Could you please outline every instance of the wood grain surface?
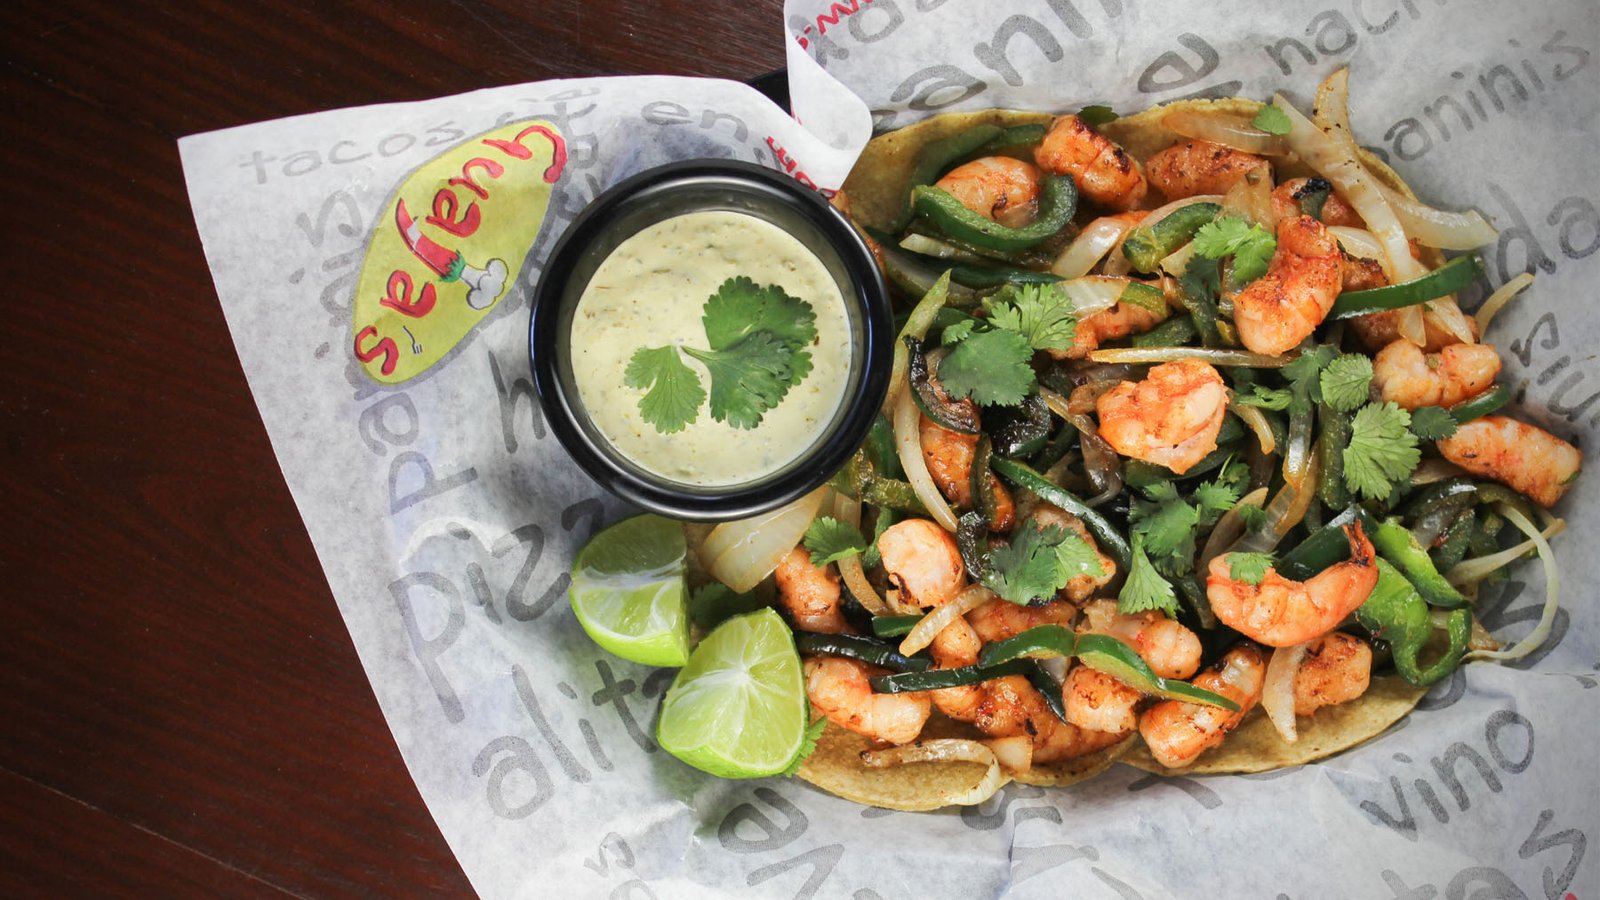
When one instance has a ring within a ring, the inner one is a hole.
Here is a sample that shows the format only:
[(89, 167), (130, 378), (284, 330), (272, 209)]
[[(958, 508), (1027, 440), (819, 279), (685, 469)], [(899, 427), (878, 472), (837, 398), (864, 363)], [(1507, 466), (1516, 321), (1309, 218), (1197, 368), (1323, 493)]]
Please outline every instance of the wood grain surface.
[(0, 817), (0, 895), (463, 896), (472, 892), (411, 781), (375, 701), (273, 456), (223, 320), (188, 206), (175, 140), (185, 134), (344, 106), (412, 100), (554, 77), (653, 72), (747, 78), (783, 65), (781, 1), (618, 0), (594, 4), (523, 0), (359, 0), (331, 2), (13, 0), (0, 5), (1, 170), (8, 199), (0, 261), (9, 283), (0, 312), (0, 351), (6, 370), (0, 403)]

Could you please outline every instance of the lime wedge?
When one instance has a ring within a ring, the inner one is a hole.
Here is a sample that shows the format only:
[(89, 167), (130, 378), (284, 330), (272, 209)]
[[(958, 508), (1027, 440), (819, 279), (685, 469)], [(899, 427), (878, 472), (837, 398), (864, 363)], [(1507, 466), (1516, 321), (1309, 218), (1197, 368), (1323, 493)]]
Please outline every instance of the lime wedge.
[(768, 608), (729, 619), (710, 633), (697, 647), (665, 695), (656, 735), (660, 746), (679, 759), (706, 772), (725, 778), (752, 778), (782, 773), (800, 752), (806, 728), (807, 705), (801, 664), (790, 630), (776, 612)]
[(620, 522), (596, 534), (576, 557), (568, 595), (577, 620), (598, 646), (624, 659), (652, 666), (672, 667), (684, 665), (689, 656), (689, 638), (684, 575), (686, 547), (682, 525), (659, 515), (641, 515)]

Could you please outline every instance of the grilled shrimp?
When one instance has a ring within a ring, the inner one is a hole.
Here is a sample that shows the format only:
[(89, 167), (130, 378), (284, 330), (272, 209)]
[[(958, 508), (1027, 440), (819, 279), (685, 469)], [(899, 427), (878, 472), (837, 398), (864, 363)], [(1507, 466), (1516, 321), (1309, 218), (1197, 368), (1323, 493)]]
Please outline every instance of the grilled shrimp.
[(1166, 678), (1187, 679), (1198, 670), (1202, 654), (1202, 646), (1199, 637), (1183, 624), (1158, 612), (1152, 611), (1136, 614), (1119, 613), (1115, 600), (1098, 600), (1084, 607), (1085, 620), (1082, 632), (1103, 634), (1115, 638), (1132, 647), (1150, 666), (1157, 675)]
[(1503, 416), (1487, 416), (1462, 424), (1453, 436), (1439, 441), (1436, 446), (1445, 458), (1475, 474), (1499, 481), (1526, 495), (1546, 508), (1553, 506), (1578, 476), (1582, 463), (1581, 452), (1571, 444), (1537, 427)]
[(1285, 180), (1272, 191), (1271, 198), (1278, 219), (1291, 218), (1303, 215), (1299, 200), (1306, 194), (1322, 190), (1329, 191), (1318, 218), (1326, 225), (1346, 226), (1365, 229), (1366, 224), (1359, 214), (1323, 179), (1302, 177)]
[(1275, 648), (1302, 643), (1329, 632), (1367, 599), (1378, 579), (1374, 547), (1358, 523), (1344, 527), (1353, 558), (1332, 566), (1304, 582), (1291, 581), (1269, 567), (1261, 581), (1253, 585), (1231, 578), (1230, 554), (1221, 554), (1210, 562), (1207, 583), (1207, 597), (1218, 620), (1249, 638)]
[[(957, 618), (935, 636), (929, 649), (938, 668), (955, 668), (977, 663), (982, 644), (980, 638), (964, 618)], [(975, 718), (978, 704), (983, 696), (983, 688), (979, 683), (929, 691), (933, 705), (950, 718), (970, 722)]]
[(1078, 665), (1069, 672), (1063, 690), (1066, 719), (1071, 724), (1090, 731), (1124, 733), (1137, 727), (1136, 706), (1143, 697), (1139, 691), (1111, 676), (1084, 665)]
[(1266, 274), (1249, 284), (1234, 297), (1235, 321), (1241, 342), (1250, 350), (1269, 355), (1279, 355), (1293, 348), (1313, 332), (1328, 314), (1342, 287), (1342, 258), (1337, 242), (1320, 222), (1307, 215), (1281, 220), (1277, 227), (1277, 247)]
[(1026, 734), (1031, 737), (1034, 749), (1033, 760), (1035, 764), (1052, 762), (1084, 755), (1111, 745), (1122, 738), (1120, 734), (1084, 730), (1058, 719), (1049, 708), (1041, 694), (1022, 676), (1007, 676), (985, 682), (985, 694), (979, 705), (974, 723), (983, 732), (994, 737)]
[[(943, 427), (924, 416), (920, 420), (920, 440), (923, 456), (931, 476), (942, 494), (960, 509), (970, 509), (972, 505), (971, 474), (979, 436), (963, 434)], [(997, 531), (1009, 531), (1014, 522), (1015, 504), (1009, 491), (992, 472), (987, 477), (996, 501), (996, 516), (990, 527)], [(968, 404), (971, 400), (953, 401)]]
[(1142, 201), (1147, 191), (1147, 183), (1138, 165), (1121, 147), (1083, 122), (1075, 115), (1065, 115), (1056, 119), (1034, 153), (1035, 161), (1040, 168), (1055, 174), (1073, 176), (1081, 195), (1099, 205), (1119, 210), (1133, 209)]
[(1167, 467), (1181, 475), (1215, 449), (1227, 406), (1227, 391), (1218, 370), (1204, 361), (1185, 359), (1153, 366), (1141, 382), (1123, 382), (1097, 399), (1100, 435), (1120, 454)]
[[(1378, 260), (1351, 256), (1346, 254), (1342, 256), (1341, 271), (1341, 292), (1352, 292), (1366, 290), (1384, 286), (1390, 283)], [(1357, 319), (1370, 319), (1378, 315), (1387, 315), (1388, 312), (1361, 317)]]
[(1040, 184), (1040, 172), (1033, 164), (1008, 157), (997, 156), (980, 158), (956, 167), (937, 181), (935, 186), (953, 195), (967, 208), (1002, 225), (1010, 227), (1020, 227), (1032, 221), (1037, 212)]
[(808, 551), (802, 546), (798, 546), (781, 560), (774, 573), (779, 601), (786, 610), (797, 627), (805, 631), (824, 633), (841, 633), (847, 630), (840, 608), (841, 590), (839, 577), (831, 565), (819, 567), (813, 565)]
[(1099, 576), (1081, 574), (1073, 577), (1057, 594), (1058, 598), (1079, 602), (1087, 598), (1097, 589), (1110, 582), (1116, 573), (1116, 561), (1102, 552), (1081, 519), (1049, 504), (1041, 503), (1027, 517), (1042, 526), (1056, 525), (1075, 533), (1095, 551), (1103, 574)]
[(1500, 357), (1493, 347), (1485, 344), (1451, 344), (1435, 354), (1425, 354), (1422, 349), (1405, 340), (1396, 340), (1379, 352), (1373, 362), (1373, 379), (1384, 401), (1392, 401), (1409, 410), (1428, 405), (1450, 406), (1478, 395), (1491, 386), (1501, 367)]
[(1086, 357), (1104, 342), (1146, 332), (1167, 319), (1170, 311), (1166, 305), (1159, 310), (1152, 310), (1137, 304), (1119, 302), (1108, 308), (1092, 314), (1077, 323), (1073, 346), (1065, 351), (1049, 350), (1052, 356), (1061, 359), (1078, 359)]
[(880, 671), (856, 660), (839, 657), (816, 656), (807, 658), (804, 663), (808, 699), (813, 709), (822, 713), (834, 724), (872, 739), (897, 744), (904, 744), (916, 739), (931, 713), (930, 699), (924, 692), (874, 693), (867, 678)]
[(1358, 637), (1341, 632), (1331, 632), (1312, 643), (1294, 678), (1295, 715), (1310, 715), (1323, 707), (1353, 700), (1363, 695), (1369, 686), (1373, 654), (1370, 646)]
[(1219, 707), (1171, 700), (1158, 702), (1147, 709), (1140, 717), (1139, 730), (1153, 757), (1164, 767), (1177, 768), (1191, 763), (1204, 751), (1218, 745), (1259, 700), (1264, 686), (1266, 657), (1260, 648), (1246, 642), (1233, 648), (1212, 668), (1196, 677), (1192, 682), (1194, 686), (1226, 697), (1241, 706), (1237, 713)]
[(1156, 188), (1170, 201), (1203, 194), (1224, 194), (1251, 170), (1265, 161), (1261, 156), (1203, 140), (1191, 140), (1170, 147), (1155, 154), (1146, 161), (1145, 170), (1150, 184)]
[(925, 519), (908, 519), (890, 526), (879, 538), (877, 544), (886, 574), (899, 590), (901, 601), (906, 604), (921, 607), (941, 606), (957, 595), (966, 585), (962, 560), (953, 536), (933, 521)]
[(1049, 624), (1070, 625), (1077, 614), (1077, 607), (1062, 601), (1053, 601), (1037, 606), (1023, 606), (997, 598), (974, 609), (967, 614), (967, 620), (985, 643), (1000, 641), (1037, 626)]

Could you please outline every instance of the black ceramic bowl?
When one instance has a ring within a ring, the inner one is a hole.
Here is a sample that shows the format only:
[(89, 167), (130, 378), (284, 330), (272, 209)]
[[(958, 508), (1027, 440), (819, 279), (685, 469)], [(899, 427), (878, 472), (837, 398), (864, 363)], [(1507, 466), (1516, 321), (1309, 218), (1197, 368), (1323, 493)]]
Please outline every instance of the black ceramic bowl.
[[(535, 291), (530, 340), (533, 377), (547, 423), (569, 453), (593, 479), (623, 499), (649, 510), (685, 520), (722, 520), (742, 518), (783, 505), (815, 489), (843, 465), (863, 441), (885, 397), (892, 353), (893, 323), (886, 285), (867, 246), (845, 217), (815, 193), (781, 174), (753, 164), (720, 160), (697, 160), (666, 165), (639, 173), (606, 190), (581, 212), (554, 248)], [(843, 296), (851, 338), (850, 370), (841, 404), (802, 453), (776, 471), (754, 480), (728, 486), (706, 487), (669, 480), (636, 465), (616, 450), (590, 419), (577, 389), (568, 350), (574, 309), (600, 264), (626, 239), (661, 220), (703, 210), (735, 211), (766, 220), (795, 237), (822, 262)]]

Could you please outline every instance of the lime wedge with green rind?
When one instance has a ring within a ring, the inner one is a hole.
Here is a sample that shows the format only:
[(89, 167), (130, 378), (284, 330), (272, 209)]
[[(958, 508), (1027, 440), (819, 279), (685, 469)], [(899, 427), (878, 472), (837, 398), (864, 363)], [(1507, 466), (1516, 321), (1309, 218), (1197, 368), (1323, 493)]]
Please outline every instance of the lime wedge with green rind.
[(643, 515), (623, 520), (596, 534), (579, 553), (572, 570), (569, 598), (578, 622), (600, 647), (624, 659), (652, 666), (670, 667), (683, 666), (689, 657), (689, 623), (684, 576), (686, 545), (681, 524), (657, 515)]
[(753, 778), (783, 773), (801, 751), (807, 723), (807, 707), (802, 666), (790, 629), (774, 610), (768, 608), (729, 619), (712, 631), (696, 648), (664, 697), (656, 737), (661, 747), (688, 764), (721, 778)]

